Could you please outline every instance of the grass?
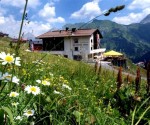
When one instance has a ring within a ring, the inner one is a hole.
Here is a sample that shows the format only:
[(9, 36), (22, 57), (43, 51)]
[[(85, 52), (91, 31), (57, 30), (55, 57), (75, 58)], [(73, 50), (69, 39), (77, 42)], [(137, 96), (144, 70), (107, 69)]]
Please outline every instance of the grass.
[[(122, 87), (117, 92), (117, 84), (116, 82), (117, 74), (108, 70), (102, 69), (99, 75), (96, 74), (94, 67), (83, 62), (74, 61), (63, 57), (59, 56), (52, 55), (48, 53), (30, 52), (26, 52), (28, 45), (22, 43), (19, 55), (21, 59), (21, 66), (19, 67), (13, 64), (9, 65), (0, 65), (1, 75), (7, 72), (13, 75), (10, 77), (16, 76), (19, 80), (19, 85), (15, 84), (12, 80), (12, 78), (6, 82), (3, 78), (1, 81), (0, 96), (0, 113), (1, 123), (6, 124), (29, 124), (33, 121), (35, 125), (51, 125), (49, 124), (58, 125), (127, 125), (139, 123), (140, 124), (148, 124), (150, 121), (149, 98), (147, 98), (146, 89), (146, 85), (145, 80), (141, 82), (140, 90), (135, 94), (135, 85), (134, 80), (130, 81), (123, 80)], [(0, 52), (12, 53), (15, 51), (9, 47), (9, 39), (4, 38), (0, 40), (0, 44), (4, 46), (0, 46)], [(32, 93), (28, 93), (25, 88), (29, 85), (39, 87), (40, 91), (39, 94), (35, 95)], [(39, 83), (38, 84), (36, 80), (44, 80), (50, 83), (50, 86), (43, 83)], [(12, 91), (19, 93), (19, 96), (13, 97), (9, 96)], [(31, 110), (28, 113), (29, 116), (25, 115), (26, 110)], [(19, 104), (12, 105), (14, 102)], [(19, 115), (21, 119), (17, 119)], [(32, 109), (34, 112), (32, 115)]]
[[(132, 74), (136, 75), (136, 72), (135, 71), (137, 70), (138, 66), (135, 65), (135, 63), (134, 65), (132, 61), (128, 59), (127, 62), (127, 66), (128, 64), (129, 68), (127, 72), (128, 72)], [(141, 73), (141, 75), (142, 77), (146, 77), (146, 70), (140, 67), (139, 66)]]

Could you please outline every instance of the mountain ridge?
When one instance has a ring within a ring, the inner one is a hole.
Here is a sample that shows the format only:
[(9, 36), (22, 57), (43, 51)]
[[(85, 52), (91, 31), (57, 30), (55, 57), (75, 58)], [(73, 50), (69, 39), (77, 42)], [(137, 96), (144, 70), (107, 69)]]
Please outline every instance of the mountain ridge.
[(149, 14), (139, 23), (143, 24), (150, 23), (150, 14)]

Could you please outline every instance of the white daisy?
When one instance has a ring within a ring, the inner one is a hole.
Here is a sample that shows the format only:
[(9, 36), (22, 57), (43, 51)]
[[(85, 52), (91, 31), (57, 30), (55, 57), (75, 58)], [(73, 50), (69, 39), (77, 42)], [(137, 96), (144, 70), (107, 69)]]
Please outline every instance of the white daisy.
[(14, 63), (16, 64), (14, 65), (21, 66), (20, 61), (21, 60), (20, 57), (16, 57)]
[(0, 61), (2, 61), (2, 65), (10, 64), (14, 63), (15, 65), (20, 66), (20, 59), (21, 61), (20, 57), (18, 57), (14, 58), (14, 55), (10, 55), (9, 52), (7, 55), (5, 52), (1, 52), (0, 55), (1, 60)]
[(54, 94), (64, 95), (61, 93), (61, 92), (54, 90)]
[(1, 78), (0, 76), (0, 80), (7, 80), (5, 82), (12, 80), (11, 79), (11, 75), (10, 74), (6, 72), (7, 73), (2, 74), (1, 72), (0, 74)]
[(28, 116), (33, 116), (34, 114), (34, 110), (26, 110), (24, 113), (25, 116), (30, 117)]
[(50, 82), (46, 80), (36, 80), (36, 82), (45, 86), (49, 86), (50, 84)]
[(19, 79), (15, 76), (13, 76), (12, 81), (14, 83), (19, 84)]
[(19, 93), (15, 92), (11, 92), (9, 95), (9, 97), (15, 97), (19, 96)]
[(5, 52), (1, 52), (0, 54), (0, 58), (3, 60), (0, 60), (1, 61), (3, 61), (2, 65), (3, 64), (4, 65), (8, 63), (13, 63), (14, 61), (14, 57), (8, 53), (7, 55)]
[(29, 94), (31, 93), (35, 95), (41, 94), (40, 93), (40, 88), (37, 86), (33, 86), (29, 85), (25, 87), (25, 91)]
[(68, 90), (72, 90), (72, 88), (65, 84), (64, 85), (63, 83), (62, 88), (67, 88)]
[(6, 82), (11, 81), (11, 79), (13, 83), (19, 84), (19, 79), (15, 76), (12, 77), (12, 75), (6, 72), (6, 73), (3, 74), (0, 78), (0, 80), (4, 80)]

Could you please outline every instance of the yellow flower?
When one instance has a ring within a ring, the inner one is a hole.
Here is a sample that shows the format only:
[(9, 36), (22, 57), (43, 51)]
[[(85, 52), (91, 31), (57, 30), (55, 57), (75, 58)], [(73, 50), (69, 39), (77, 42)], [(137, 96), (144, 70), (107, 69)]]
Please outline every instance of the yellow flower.
[(64, 77), (62, 76), (59, 77), (60, 81), (64, 81)]
[(68, 84), (69, 82), (66, 80), (64, 80), (64, 83)]
[(36, 82), (45, 86), (49, 86), (50, 84), (51, 83), (46, 80), (36, 80)]

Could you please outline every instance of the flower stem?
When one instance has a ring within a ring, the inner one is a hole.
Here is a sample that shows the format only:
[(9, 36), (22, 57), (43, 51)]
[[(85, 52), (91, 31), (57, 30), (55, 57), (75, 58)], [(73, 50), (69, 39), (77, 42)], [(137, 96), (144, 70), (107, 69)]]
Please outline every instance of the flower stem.
[(19, 33), (18, 42), (15, 50), (15, 54), (18, 55), (19, 55), (19, 50), (21, 42), (21, 35), (24, 21), (26, 12), (27, 4), (28, 4), (28, 0), (24, 0), (26, 1), (24, 8), (24, 12), (23, 12), (21, 24)]

